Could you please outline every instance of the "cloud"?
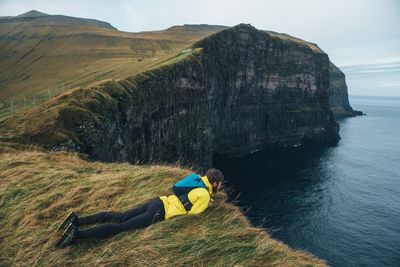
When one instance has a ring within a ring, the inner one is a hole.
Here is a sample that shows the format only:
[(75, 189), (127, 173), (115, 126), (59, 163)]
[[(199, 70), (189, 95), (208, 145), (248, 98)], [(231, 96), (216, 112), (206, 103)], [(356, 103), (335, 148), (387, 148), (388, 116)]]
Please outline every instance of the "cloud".
[(348, 87), (349, 94), (356, 95), (400, 96), (400, 61), (380, 64), (367, 64), (351, 65), (341, 68), (345, 74)]
[(400, 61), (396, 61), (396, 62), (387, 63), (383, 64), (364, 64), (354, 65), (342, 66), (341, 69), (348, 74), (369, 74), (373, 73), (392, 72), (400, 72)]

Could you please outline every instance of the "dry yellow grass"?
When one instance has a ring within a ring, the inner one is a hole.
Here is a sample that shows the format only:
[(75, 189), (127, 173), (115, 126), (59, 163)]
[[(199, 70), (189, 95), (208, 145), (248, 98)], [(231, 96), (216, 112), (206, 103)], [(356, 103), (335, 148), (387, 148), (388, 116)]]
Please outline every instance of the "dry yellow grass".
[(200, 215), (176, 217), (170, 220), (161, 222), (142, 230), (123, 233), (109, 239), (85, 241), (62, 250), (51, 247), (51, 235), (65, 215), (70, 211), (75, 211), (79, 214), (88, 214), (103, 210), (122, 210), (130, 208), (150, 198), (170, 193), (170, 188), (173, 183), (190, 172), (190, 168), (183, 168), (178, 165), (133, 165), (125, 163), (114, 163), (88, 162), (75, 154), (67, 153), (46, 153), (31, 148), (30, 151), (12, 144), (1, 143), (0, 170), (0, 266), (161, 266), (325, 266), (323, 262), (304, 252), (292, 250), (280, 242), (273, 239), (263, 230), (252, 226), (237, 206), (226, 202), (226, 195), (223, 191), (217, 195), (216, 205)]
[(67, 90), (107, 79), (118, 79), (131, 76), (177, 53), (194, 42), (219, 30), (224, 27), (211, 26), (201, 29), (190, 27), (175, 27), (161, 31), (134, 33), (124, 32), (112, 29), (83, 24), (65, 25), (49, 21), (39, 25), (25, 20), (0, 23), (0, 51), (3, 56), (0, 62), (0, 117), (10, 114), (12, 104), (14, 111), (37, 104)]

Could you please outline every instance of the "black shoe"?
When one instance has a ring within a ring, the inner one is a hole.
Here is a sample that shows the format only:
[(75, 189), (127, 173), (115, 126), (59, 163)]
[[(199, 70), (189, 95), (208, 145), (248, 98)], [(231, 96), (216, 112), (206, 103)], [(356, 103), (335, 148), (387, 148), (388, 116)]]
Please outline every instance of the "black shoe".
[(56, 246), (60, 248), (63, 248), (76, 242), (79, 238), (79, 231), (77, 227), (71, 223), (70, 223), (63, 233), (61, 237), (57, 243)]
[(67, 226), (71, 223), (75, 226), (79, 226), (79, 220), (80, 222), (78, 215), (74, 212), (72, 212), (68, 214), (68, 215), (61, 224), (58, 228), (57, 231), (59, 232), (63, 232)]

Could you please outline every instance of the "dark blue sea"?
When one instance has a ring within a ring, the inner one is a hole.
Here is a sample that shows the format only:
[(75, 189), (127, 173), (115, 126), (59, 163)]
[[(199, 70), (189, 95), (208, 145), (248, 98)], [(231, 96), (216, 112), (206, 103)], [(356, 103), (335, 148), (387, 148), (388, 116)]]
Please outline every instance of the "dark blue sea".
[(323, 259), (331, 266), (400, 266), (400, 98), (352, 96), (350, 101), (353, 108), (362, 111), (368, 115), (339, 120), (341, 139), (336, 147), (314, 146), (280, 149), (272, 149), (257, 152), (243, 158), (227, 159), (216, 159), (214, 165), (223, 171), (228, 180), (226, 186), (231, 199), (244, 209), (254, 225), (264, 227), (273, 237), (282, 241), (293, 248), (307, 251)]

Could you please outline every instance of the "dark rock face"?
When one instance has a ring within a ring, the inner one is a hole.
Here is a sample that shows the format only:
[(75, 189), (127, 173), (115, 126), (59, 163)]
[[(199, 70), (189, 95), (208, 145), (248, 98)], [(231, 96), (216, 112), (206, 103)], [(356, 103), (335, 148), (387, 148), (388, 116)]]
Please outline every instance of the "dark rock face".
[(344, 73), (337, 67), (332, 63), (330, 65), (330, 102), (331, 108), (337, 118), (350, 117), (360, 115), (364, 114), (360, 111), (353, 110), (349, 103), (347, 86)]
[(260, 149), (268, 145), (293, 145), (301, 143), (308, 139), (326, 141), (336, 141), (338, 137), (338, 127), (328, 106), (329, 70), (329, 60), (327, 55), (323, 53), (316, 53), (307, 46), (303, 46), (292, 42), (286, 42), (246, 25), (241, 25), (232, 29), (220, 32), (199, 42), (195, 46), (202, 47), (211, 67), (216, 70), (213, 74), (215, 82), (210, 89), (213, 98), (212, 105), (213, 152), (230, 156), (246, 154), (254, 150)]
[(339, 127), (329, 106), (330, 61), (325, 53), (314, 51), (307, 46), (273, 37), (248, 25), (240, 25), (217, 33), (194, 44), (192, 49), (144, 73), (116, 82), (107, 82), (94, 89), (79, 90), (58, 99), (59, 103), (47, 109), (59, 109), (52, 125), (46, 124), (46, 131), (26, 131), (18, 137), (8, 139), (41, 144), (51, 150), (72, 150), (88, 154), (91, 159), (107, 161), (154, 162), (174, 162), (178, 160), (206, 167), (212, 166), (212, 155), (239, 156), (270, 146), (296, 145), (307, 141), (336, 143), (339, 139)]

